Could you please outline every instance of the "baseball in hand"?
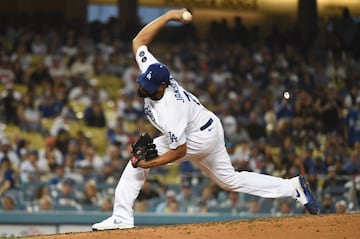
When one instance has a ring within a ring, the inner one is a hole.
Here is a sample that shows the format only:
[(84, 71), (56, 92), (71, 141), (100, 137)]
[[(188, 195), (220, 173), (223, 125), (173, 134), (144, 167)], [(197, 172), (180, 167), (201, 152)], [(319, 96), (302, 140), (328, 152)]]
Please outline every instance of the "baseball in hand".
[(192, 19), (192, 14), (188, 11), (184, 11), (182, 14), (182, 19), (187, 22), (191, 21)]

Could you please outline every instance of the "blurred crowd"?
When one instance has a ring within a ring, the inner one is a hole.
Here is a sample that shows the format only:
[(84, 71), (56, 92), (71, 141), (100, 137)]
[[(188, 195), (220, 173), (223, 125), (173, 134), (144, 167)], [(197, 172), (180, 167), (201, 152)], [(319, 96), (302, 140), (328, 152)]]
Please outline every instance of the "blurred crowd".
[[(225, 20), (211, 23), (208, 36), (204, 39), (197, 38), (193, 26), (169, 27), (163, 39), (157, 39), (153, 47), (155, 55), (169, 66), (175, 78), (221, 118), (224, 126), (227, 148), (236, 171), (245, 170), (287, 178), (301, 174), (306, 176), (321, 205), (322, 213), (343, 213), (359, 210), (360, 202), (360, 51), (360, 25), (354, 22), (348, 12), (344, 11), (343, 17), (319, 24), (318, 31), (311, 44), (304, 44), (296, 31), (282, 32), (275, 27), (268, 36), (262, 37), (257, 27), (247, 28), (238, 17), (230, 28)], [(45, 22), (35, 28), (30, 25), (2, 24), (0, 30), (0, 79), (1, 83), (0, 116), (2, 127), (0, 142), (0, 194), (2, 209), (35, 212), (61, 209), (111, 211), (114, 187), (129, 156), (132, 144), (141, 131), (149, 131), (154, 137), (158, 134), (146, 121), (142, 108), (142, 99), (137, 97), (135, 81), (139, 71), (132, 55), (130, 41), (122, 39), (113, 22), (106, 24), (88, 24), (84, 26), (53, 26)], [(271, 213), (276, 216), (305, 213), (292, 199), (264, 199), (222, 190), (213, 184), (187, 161), (174, 168), (165, 166), (153, 169), (135, 203), (135, 212), (174, 213), (178, 212), (199, 213), (217, 211), (239, 214)], [(42, 147), (35, 147), (31, 138), (22, 137), (29, 132), (42, 136)], [(102, 129), (103, 134), (90, 137), (80, 126)], [(105, 86), (115, 77), (115, 90)], [(105, 142), (106, 147), (101, 151), (95, 140)], [(6, 133), (8, 127), (18, 127), (17, 133)], [(174, 36), (175, 41), (169, 41), (169, 36)]]

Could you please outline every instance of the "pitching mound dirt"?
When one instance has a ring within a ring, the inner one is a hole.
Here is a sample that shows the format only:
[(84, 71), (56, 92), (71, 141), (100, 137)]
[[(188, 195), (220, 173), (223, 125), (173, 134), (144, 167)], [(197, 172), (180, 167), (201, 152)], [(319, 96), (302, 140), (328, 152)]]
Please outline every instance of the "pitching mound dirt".
[(33, 239), (86, 239), (90, 238), (97, 239), (113, 239), (117, 238), (136, 239), (208, 239), (261, 238), (270, 238), (283, 239), (298, 238), (305, 239), (309, 238), (340, 239), (360, 238), (360, 213), (355, 214), (329, 215), (310, 216), (310, 215), (303, 216), (261, 219), (234, 221), (212, 223), (190, 224), (129, 229), (127, 230), (118, 230), (98, 232), (93, 232), (71, 233), (41, 236), (26, 237)]

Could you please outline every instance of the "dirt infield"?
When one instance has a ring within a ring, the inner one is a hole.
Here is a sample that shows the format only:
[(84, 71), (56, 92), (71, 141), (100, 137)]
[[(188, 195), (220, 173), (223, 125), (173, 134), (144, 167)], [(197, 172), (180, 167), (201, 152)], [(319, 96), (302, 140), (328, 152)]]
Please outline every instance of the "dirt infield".
[(42, 236), (25, 237), (31, 239), (86, 239), (90, 238), (99, 239), (113, 239), (117, 238), (136, 239), (204, 239), (220, 239), (249, 238), (271, 238), (282, 239), (299, 238), (303, 239), (308, 238), (345, 239), (360, 238), (360, 213), (355, 214), (304, 216), (260, 219), (209, 223), (193, 224), (139, 228), (124, 230), (119, 230), (100, 232), (93, 232), (71, 233)]

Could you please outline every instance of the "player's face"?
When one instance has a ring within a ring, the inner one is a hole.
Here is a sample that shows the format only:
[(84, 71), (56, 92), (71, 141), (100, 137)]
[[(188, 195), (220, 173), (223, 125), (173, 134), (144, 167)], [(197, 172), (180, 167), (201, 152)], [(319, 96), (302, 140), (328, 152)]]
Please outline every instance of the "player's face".
[(144, 89), (140, 86), (139, 87), (137, 91), (138, 96), (142, 97), (143, 98), (149, 97), (153, 95), (156, 91), (152, 92), (148, 91)]

